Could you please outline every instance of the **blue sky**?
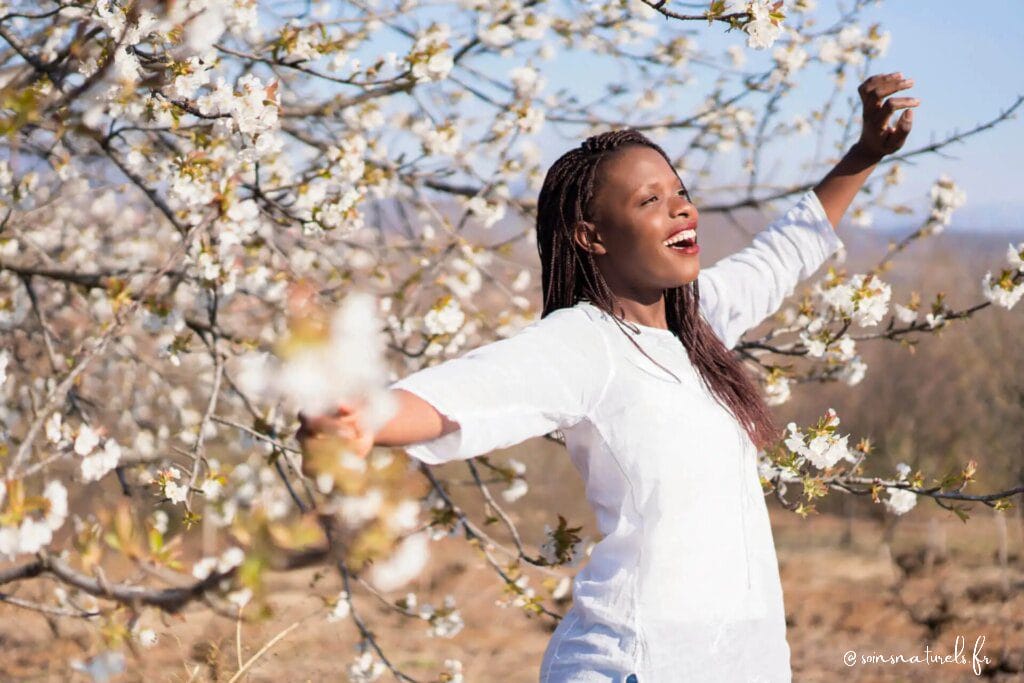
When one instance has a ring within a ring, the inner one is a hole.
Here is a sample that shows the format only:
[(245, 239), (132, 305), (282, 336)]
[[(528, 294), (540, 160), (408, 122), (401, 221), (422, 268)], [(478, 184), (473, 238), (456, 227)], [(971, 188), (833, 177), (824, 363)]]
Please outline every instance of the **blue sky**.
[[(967, 130), (1010, 106), (1018, 95), (1024, 95), (1024, 30), (1024, 3), (1019, 0), (993, 0), (978, 5), (947, 0), (890, 1), (871, 8), (865, 15), (881, 23), (893, 36), (888, 54), (876, 62), (880, 72), (900, 71), (916, 80), (910, 92), (923, 101), (915, 113), (914, 128), (905, 146), (911, 148), (942, 138), (956, 129)], [(946, 149), (947, 158), (932, 155), (907, 168), (906, 197), (913, 197), (915, 187), (923, 193), (939, 173), (946, 172), (966, 191), (968, 201), (954, 220), (952, 228), (1024, 230), (1024, 106), (1020, 107), (1014, 119), (1002, 123), (997, 127)]]
[[(916, 82), (911, 89), (900, 94), (918, 97), (922, 104), (916, 109), (914, 127), (903, 150), (914, 149), (989, 120), (1008, 108), (1019, 94), (1024, 95), (1024, 31), (1024, 3), (1019, 0), (991, 0), (982, 9), (949, 0), (894, 0), (870, 6), (861, 16), (864, 29), (876, 22), (892, 34), (887, 55), (874, 61), (868, 73), (902, 72)], [(944, 149), (942, 155), (930, 154), (904, 166), (906, 180), (893, 196), (926, 214), (927, 191), (940, 174), (947, 172), (966, 193), (968, 201), (955, 216), (949, 230), (1024, 230), (1024, 106), (1019, 107), (1015, 118)], [(786, 110), (803, 113), (820, 106), (831, 91), (831, 75), (819, 65), (814, 65), (798, 79), (798, 86), (785, 103)], [(699, 23), (690, 24), (702, 49), (719, 54), (733, 44), (745, 45), (745, 34)], [(813, 158), (813, 137), (787, 139), (808, 144), (806, 149), (795, 148), (789, 160), (791, 145), (781, 154), (765, 156), (790, 170), (783, 176), (790, 180), (816, 180), (823, 172), (799, 172), (797, 165)], [(588, 69), (589, 56), (581, 56), (544, 67), (552, 83), (569, 82), (580, 73), (601, 73), (600, 68)], [(680, 94), (685, 111), (705, 95), (711, 84), (706, 72), (696, 71), (699, 80), (693, 88), (694, 100)], [(820, 0), (815, 13), (822, 28), (838, 16), (836, 2)], [(876, 225), (883, 227), (905, 224), (907, 218), (876, 214)], [(723, 163), (733, 165), (723, 176), (732, 179), (740, 157), (736, 152), (724, 155)], [(669, 137), (661, 141), (672, 157), (684, 138)], [(771, 53), (747, 50), (749, 68)], [(849, 78), (844, 92), (856, 97), (857, 78)], [(561, 153), (556, 149), (548, 163)]]
[[(1024, 0), (990, 0), (982, 6), (948, 0), (891, 0), (870, 5), (860, 16), (864, 29), (876, 22), (893, 36), (887, 54), (872, 63), (869, 73), (901, 72), (915, 79), (914, 88), (901, 94), (918, 97), (922, 104), (916, 109), (914, 128), (903, 150), (915, 149), (990, 120), (1024, 94), (1024, 31)], [(950, 175), (967, 194), (967, 204), (956, 213), (950, 230), (1024, 231), (1024, 170), (1024, 106), (1020, 107), (1017, 117), (935, 154), (924, 156), (905, 166), (905, 182), (891, 197), (918, 210), (911, 222), (927, 214), (927, 190), (942, 173)], [(565, 84), (584, 97), (601, 92), (603, 83), (618, 78), (619, 68), (598, 55), (559, 53), (554, 61), (537, 64), (548, 81), (547, 94)], [(781, 169), (775, 179), (786, 182), (815, 181), (828, 169), (801, 171), (799, 165), (813, 160), (815, 137), (791, 138), (765, 151), (766, 168)], [(831, 74), (817, 63), (798, 77), (798, 86), (784, 101), (785, 112), (806, 114), (823, 103), (832, 90)], [(682, 31), (694, 34), (702, 50), (722, 56), (730, 45), (745, 45), (745, 34), (702, 22), (666, 22), (656, 19), (662, 27), (659, 38)], [(710, 71), (694, 66), (697, 82), (665, 95), (682, 113), (692, 112), (712, 86)], [(536, 140), (543, 150), (542, 163), (548, 165), (580, 139), (562, 136), (549, 121)], [(475, 57), (471, 62), (493, 78), (507, 80), (507, 69), (522, 62), (494, 56)], [(819, 0), (815, 13), (819, 29), (829, 25), (852, 1)], [(737, 151), (721, 155), (722, 168), (715, 167), (714, 184), (734, 182), (741, 157)], [(686, 132), (659, 140), (672, 157), (676, 155), (689, 136)], [(909, 218), (876, 214), (876, 227), (905, 227)], [(770, 59), (770, 51), (746, 50), (749, 70)], [(844, 92), (855, 98), (858, 80), (851, 72)], [(464, 113), (471, 114), (479, 104), (470, 97)], [(385, 44), (397, 37), (386, 31), (380, 37)], [(704, 8), (707, 3), (680, 3), (678, 9), (692, 5)], [(384, 49), (395, 49), (407, 41), (400, 40)], [(825, 139), (830, 144), (839, 139), (838, 133)], [(760, 106), (762, 97), (749, 103)], [(845, 106), (835, 111), (845, 115)]]

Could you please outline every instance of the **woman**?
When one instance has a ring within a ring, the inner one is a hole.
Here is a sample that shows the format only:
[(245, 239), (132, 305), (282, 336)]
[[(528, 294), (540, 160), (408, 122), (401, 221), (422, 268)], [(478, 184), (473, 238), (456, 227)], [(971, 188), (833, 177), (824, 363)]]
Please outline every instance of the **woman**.
[[(395, 417), (374, 435), (361, 428), (359, 408), (343, 405), (335, 416), (301, 417), (300, 441), (328, 432), (349, 438), (363, 455), (374, 445), (403, 447), (428, 465), (473, 457), (560, 429), (570, 456), (583, 478), (602, 538), (573, 584), (573, 606), (556, 628), (542, 660), (540, 682), (671, 683), (680, 681), (779, 682), (792, 680), (782, 595), (772, 534), (757, 471), (757, 450), (779, 439), (759, 390), (730, 350), (743, 333), (777, 310), (787, 296), (843, 244), (833, 229), (880, 158), (899, 149), (910, 131), (915, 98), (888, 96), (913, 84), (899, 73), (869, 77), (860, 87), (864, 123), (860, 139), (826, 177), (744, 249), (703, 271), (699, 268), (698, 212), (663, 150), (634, 129), (595, 135), (554, 163), (540, 193), (536, 229), (542, 269), (543, 307), (542, 318), (515, 334), (391, 384), (400, 407)], [(906, 109), (891, 128), (887, 122), (897, 109)]]

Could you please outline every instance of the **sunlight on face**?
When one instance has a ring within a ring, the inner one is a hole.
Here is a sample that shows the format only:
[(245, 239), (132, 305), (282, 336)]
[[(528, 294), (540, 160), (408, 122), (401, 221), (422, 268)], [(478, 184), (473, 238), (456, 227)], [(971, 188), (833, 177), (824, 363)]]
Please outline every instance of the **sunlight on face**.
[(690, 202), (689, 193), (671, 166), (657, 150), (644, 146), (629, 146), (617, 151), (603, 163), (598, 176), (594, 206), (594, 224), (599, 240), (594, 249), (595, 257), (607, 282), (614, 292), (641, 300), (655, 300), (661, 297), (663, 290), (682, 286), (696, 279), (699, 273), (699, 253), (690, 253), (665, 246), (662, 242), (681, 229), (696, 228), (699, 214), (695, 206)]

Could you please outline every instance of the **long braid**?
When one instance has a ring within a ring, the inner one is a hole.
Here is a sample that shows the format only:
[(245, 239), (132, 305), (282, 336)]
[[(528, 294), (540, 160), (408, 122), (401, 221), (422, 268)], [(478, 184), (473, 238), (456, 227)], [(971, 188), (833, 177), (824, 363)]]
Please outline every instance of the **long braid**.
[[(603, 161), (626, 145), (641, 145), (657, 150), (675, 172), (670, 159), (661, 147), (636, 130), (626, 128), (588, 137), (580, 146), (565, 153), (549, 168), (539, 195), (536, 221), (537, 243), (542, 269), (543, 318), (555, 310), (574, 306), (580, 299), (586, 299), (609, 314), (630, 341), (646, 356), (675, 377), (673, 373), (653, 360), (622, 327), (627, 326), (635, 333), (638, 329), (615, 313), (613, 294), (596, 263), (592, 252), (579, 246), (573, 238), (573, 228), (581, 221), (592, 221), (598, 174)], [(664, 291), (667, 325), (683, 345), (702, 380), (715, 397), (741, 424), (756, 447), (765, 448), (778, 438), (771, 413), (756, 384), (746, 373), (738, 357), (726, 348), (699, 312), (699, 286), (695, 279), (692, 283)]]

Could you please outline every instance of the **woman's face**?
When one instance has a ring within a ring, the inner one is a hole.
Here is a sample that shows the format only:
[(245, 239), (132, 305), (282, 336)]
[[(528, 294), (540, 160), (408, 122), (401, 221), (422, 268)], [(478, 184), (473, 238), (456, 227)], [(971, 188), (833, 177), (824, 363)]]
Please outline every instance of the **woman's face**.
[[(649, 303), (661, 298), (664, 290), (682, 286), (696, 279), (699, 273), (699, 253), (690, 253), (663, 245), (668, 238), (683, 229), (696, 229), (699, 213), (689, 200), (689, 194), (670, 166), (657, 150), (644, 146), (629, 146), (619, 150), (604, 161), (598, 177), (593, 209), (593, 223), (588, 224), (595, 260), (610, 288), (618, 295)], [(578, 227), (576, 240), (585, 239), (584, 228)]]

